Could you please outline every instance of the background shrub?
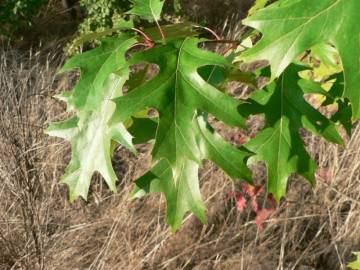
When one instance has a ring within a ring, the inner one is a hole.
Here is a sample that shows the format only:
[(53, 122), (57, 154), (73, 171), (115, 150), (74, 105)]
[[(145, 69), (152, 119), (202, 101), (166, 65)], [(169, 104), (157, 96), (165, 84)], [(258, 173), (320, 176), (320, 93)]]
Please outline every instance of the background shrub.
[(11, 36), (22, 27), (31, 25), (33, 17), (38, 14), (41, 7), (47, 0), (6, 0), (0, 2), (0, 35)]
[(130, 8), (130, 2), (127, 0), (80, 0), (80, 6), (85, 12), (85, 17), (84, 21), (80, 24), (79, 29), (80, 34), (86, 34), (92, 32), (96, 32), (106, 30), (104, 29), (115, 27), (119, 21), (122, 17), (123, 12)]

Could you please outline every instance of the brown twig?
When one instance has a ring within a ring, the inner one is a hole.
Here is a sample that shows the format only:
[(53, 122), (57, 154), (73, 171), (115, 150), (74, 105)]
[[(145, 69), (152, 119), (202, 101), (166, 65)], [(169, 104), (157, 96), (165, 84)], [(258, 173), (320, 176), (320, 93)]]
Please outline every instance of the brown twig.
[(165, 34), (158, 21), (159, 20), (155, 20), (155, 22), (158, 28), (161, 35), (163, 42), (165, 39)]
[(194, 27), (205, 29), (203, 30), (205, 30), (212, 34), (216, 39), (217, 40), (221, 40), (221, 37), (213, 30), (207, 27), (199, 26), (198, 25)]
[(143, 36), (145, 40), (150, 41), (153, 43), (154, 42), (153, 39), (144, 32), (141, 30), (137, 28), (131, 28), (132, 30), (138, 33)]

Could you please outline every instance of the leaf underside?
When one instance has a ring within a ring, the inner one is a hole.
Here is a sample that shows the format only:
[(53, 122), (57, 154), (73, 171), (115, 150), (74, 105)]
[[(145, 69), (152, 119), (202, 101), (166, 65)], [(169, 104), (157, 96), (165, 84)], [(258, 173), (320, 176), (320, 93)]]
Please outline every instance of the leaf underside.
[(62, 138), (71, 142), (72, 152), (71, 160), (61, 180), (69, 186), (70, 194), (70, 200), (74, 201), (79, 195), (86, 199), (93, 174), (98, 171), (104, 178), (107, 184), (112, 191), (116, 192), (116, 184), (117, 178), (111, 163), (111, 146), (112, 140), (123, 145), (132, 151), (136, 151), (132, 143), (132, 137), (122, 122), (108, 123), (115, 110), (115, 104), (111, 99), (122, 95), (122, 88), (129, 75), (129, 70), (125, 58), (125, 53), (136, 40), (124, 34), (116, 38), (105, 39), (100, 47), (72, 58), (64, 66), (63, 71), (79, 68), (82, 76), (73, 91), (62, 97), (67, 103), (69, 108), (73, 109), (76, 115), (65, 121), (51, 124), (46, 132), (50, 135)]

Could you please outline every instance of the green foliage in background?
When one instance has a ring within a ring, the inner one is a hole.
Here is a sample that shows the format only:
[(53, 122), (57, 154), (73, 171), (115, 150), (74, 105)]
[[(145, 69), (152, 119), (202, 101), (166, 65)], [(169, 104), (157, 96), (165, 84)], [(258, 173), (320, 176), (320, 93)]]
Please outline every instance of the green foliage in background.
[[(133, 27), (133, 21), (138, 23), (140, 19), (151, 21), (158, 21), (163, 7), (169, 12), (175, 13), (179, 12), (181, 8), (179, 0), (174, 0), (172, 4), (165, 5), (165, 1), (148, 1), (144, 4), (142, 1), (132, 0), (80, 0), (80, 6), (84, 13), (85, 19), (79, 24), (78, 31), (78, 37), (67, 46), (66, 52), (70, 55), (79, 52), (79, 47), (85, 43), (91, 41), (90, 43), (99, 45), (99, 39), (100, 37), (113, 34), (119, 30)], [(126, 20), (130, 17), (129, 21)]]
[(33, 17), (38, 13), (42, 5), (48, 1), (42, 0), (4, 0), (0, 2), (0, 35), (9, 36), (13, 35), (17, 31), (22, 27), (31, 25)]
[(126, 0), (80, 0), (80, 5), (85, 11), (85, 17), (84, 21), (80, 24), (79, 29), (80, 34), (87, 34), (93, 32), (100, 32), (110, 28), (115, 28), (123, 20), (123, 16), (124, 12), (130, 8), (131, 1)]

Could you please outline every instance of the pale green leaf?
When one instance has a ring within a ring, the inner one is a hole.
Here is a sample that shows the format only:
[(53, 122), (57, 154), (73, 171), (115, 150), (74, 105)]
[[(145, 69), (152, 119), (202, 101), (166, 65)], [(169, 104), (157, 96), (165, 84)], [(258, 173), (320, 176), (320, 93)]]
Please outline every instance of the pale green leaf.
[(71, 142), (72, 152), (71, 160), (61, 181), (69, 186), (70, 194), (70, 200), (74, 201), (79, 195), (86, 200), (92, 176), (96, 171), (101, 174), (112, 191), (116, 192), (116, 184), (117, 178), (111, 164), (111, 142), (115, 141), (120, 144), (125, 146), (134, 152), (137, 152), (132, 144), (132, 137), (125, 127), (122, 123), (114, 123), (110, 125), (108, 122), (115, 110), (115, 103), (110, 99), (115, 95), (115, 91), (121, 90), (116, 86), (123, 84), (127, 77), (122, 77), (115, 75), (109, 77), (107, 84), (102, 90), (106, 95), (96, 110), (85, 118), (81, 127), (79, 124), (78, 117), (74, 117), (64, 122), (56, 123), (50, 125), (46, 132), (50, 135), (59, 137), (67, 140)]
[(122, 95), (122, 88), (129, 75), (129, 69), (125, 59), (125, 53), (136, 40), (123, 34), (118, 37), (105, 39), (100, 47), (72, 58), (64, 66), (63, 71), (75, 68), (80, 68), (81, 74), (80, 80), (72, 92), (68, 92), (61, 97), (67, 103), (69, 108), (75, 110), (76, 115), (65, 121), (51, 124), (46, 132), (50, 135), (59, 137), (70, 141), (72, 149), (72, 158), (61, 181), (69, 186), (70, 194), (70, 200), (74, 201), (79, 195), (86, 200), (92, 176), (96, 172), (101, 173), (111, 190), (116, 191), (116, 184), (117, 178), (111, 164), (111, 158), (114, 141), (119, 144), (123, 145), (135, 153), (136, 151), (132, 143), (132, 137), (122, 122), (108, 122), (115, 111), (115, 103), (111, 100)]
[[(80, 79), (70, 94), (66, 94), (67, 104), (83, 115), (93, 111), (101, 100), (104, 98), (105, 93), (101, 90), (103, 87), (110, 74), (115, 72), (120, 69), (126, 67), (124, 55), (128, 48), (136, 42), (136, 40), (130, 36), (121, 33), (117, 38), (105, 38), (99, 47), (81, 54), (76, 55), (66, 62), (60, 72), (63, 72), (73, 70), (77, 68), (80, 69), (81, 73)], [(117, 96), (121, 94), (121, 92), (117, 92)]]

